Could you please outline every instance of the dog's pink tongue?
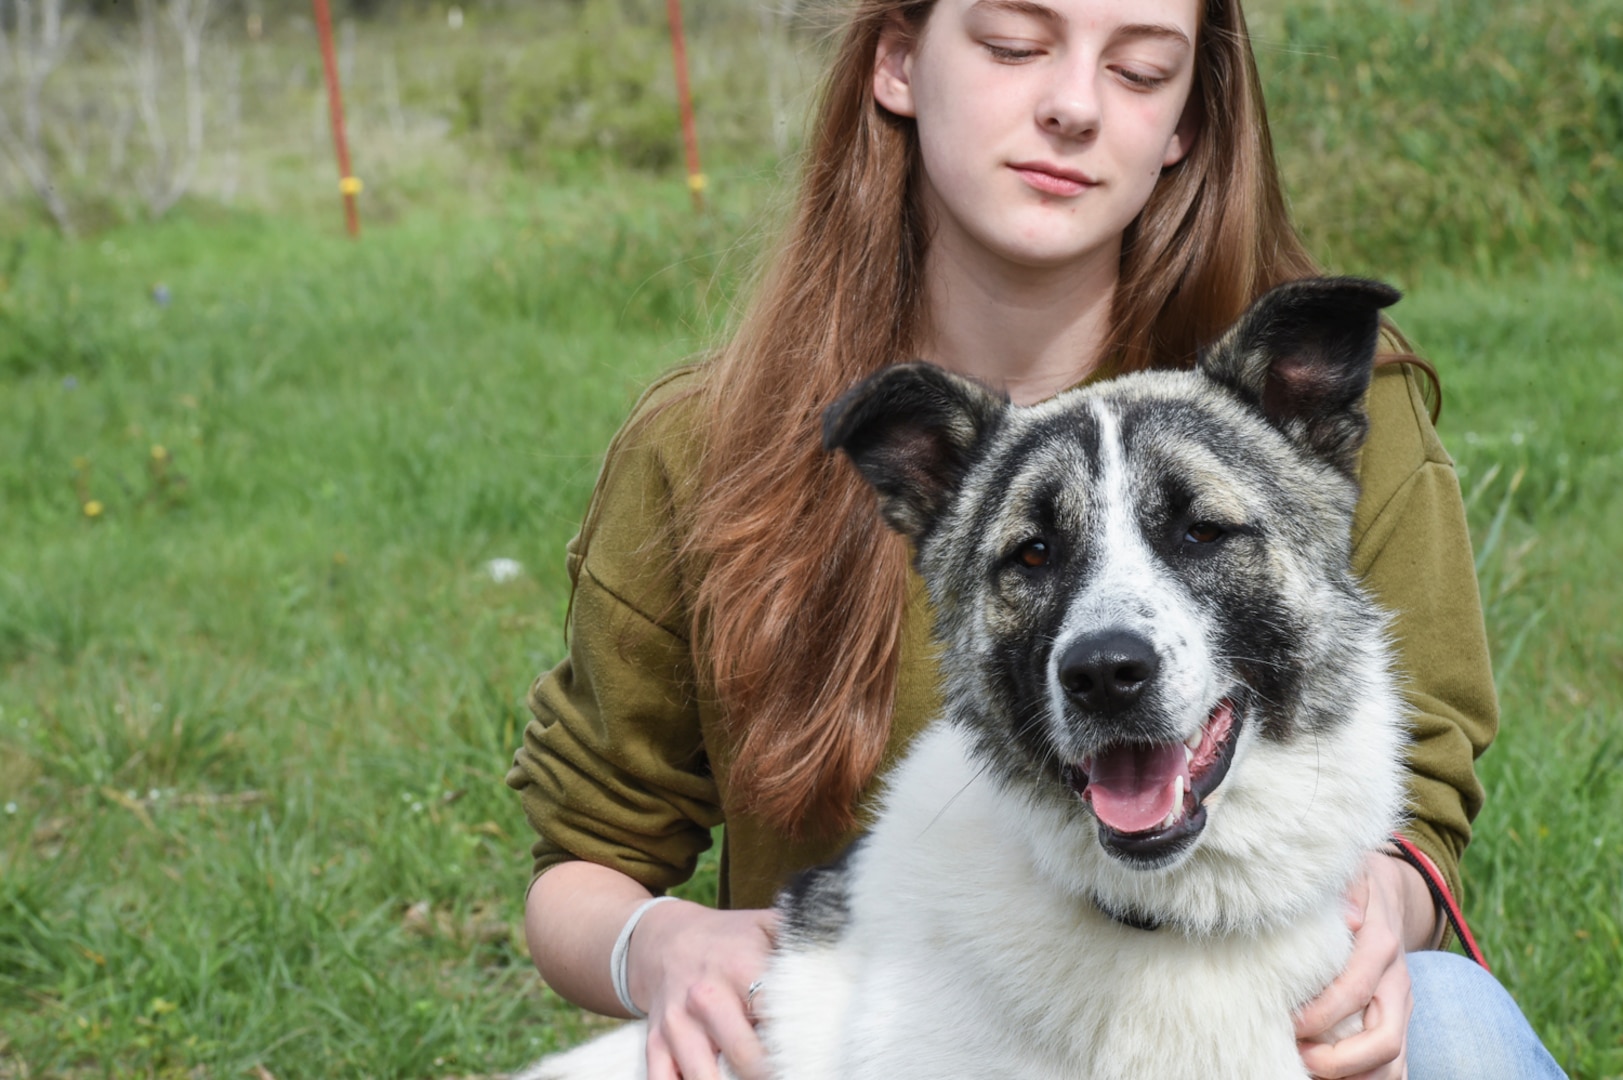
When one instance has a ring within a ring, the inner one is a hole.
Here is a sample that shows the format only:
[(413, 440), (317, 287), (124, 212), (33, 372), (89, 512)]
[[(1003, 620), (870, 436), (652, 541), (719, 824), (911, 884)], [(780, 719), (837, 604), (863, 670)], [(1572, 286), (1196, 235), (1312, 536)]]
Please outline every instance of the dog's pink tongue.
[(1148, 748), (1124, 748), (1113, 750), (1093, 759), (1088, 769), (1089, 782), (1086, 791), (1094, 812), (1104, 824), (1121, 833), (1142, 833), (1159, 825), (1173, 808), (1175, 776), (1185, 774), (1185, 791), (1189, 786), (1184, 748), (1180, 743)]

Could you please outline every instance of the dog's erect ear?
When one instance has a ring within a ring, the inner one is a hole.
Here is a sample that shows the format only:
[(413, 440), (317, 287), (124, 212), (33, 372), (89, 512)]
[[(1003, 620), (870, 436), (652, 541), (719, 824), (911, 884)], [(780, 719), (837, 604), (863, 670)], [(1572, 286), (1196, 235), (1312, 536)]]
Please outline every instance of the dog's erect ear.
[(826, 451), (843, 450), (879, 495), (881, 513), (892, 527), (917, 542), (927, 533), (964, 477), (980, 443), (996, 425), (1008, 402), (979, 384), (925, 363), (913, 362), (888, 367), (855, 386), (824, 412), (823, 443)]
[(1362, 404), (1369, 385), (1378, 339), (1380, 310), (1396, 302), (1402, 294), (1384, 283), (1358, 278), (1318, 278), (1279, 285), (1255, 302), (1230, 330), (1201, 356), (1198, 368), (1258, 406), (1268, 419), (1288, 436), (1351, 476), (1369, 424)]

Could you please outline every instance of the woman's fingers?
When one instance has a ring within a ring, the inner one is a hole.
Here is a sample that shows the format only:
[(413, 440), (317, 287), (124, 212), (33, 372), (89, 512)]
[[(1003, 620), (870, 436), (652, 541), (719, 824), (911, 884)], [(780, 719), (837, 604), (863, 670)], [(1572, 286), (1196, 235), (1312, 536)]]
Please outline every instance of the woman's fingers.
[(1295, 1016), (1295, 1030), (1299, 1040), (1318, 1041), (1350, 1018), (1365, 1012), (1386, 972), (1402, 955), (1397, 950), (1383, 948), (1375, 943), (1365, 943), (1370, 946), (1362, 951), (1356, 947), (1345, 971)]
[(649, 1080), (719, 1080), (719, 1053), (740, 1080), (770, 1080), (765, 1052), (748, 1015), (747, 988), (765, 969), (776, 925), (776, 915), (769, 911), (717, 911), (687, 903), (662, 905), (649, 911), (630, 940), (629, 973), (633, 999), (649, 1007), (647, 1054)]
[(689, 1011), (702, 1023), (723, 1056), (741, 1080), (770, 1080), (771, 1074), (767, 1064), (765, 1050), (747, 1013), (746, 991), (741, 993), (731, 987), (695, 987), (689, 998)]
[(1369, 1074), (1370, 1080), (1403, 1080), (1406, 1076), (1406, 1041), (1408, 1025), (1413, 1009), (1412, 987), (1405, 962), (1394, 966), (1383, 979), (1370, 1008), (1371, 1019), (1365, 1034), (1377, 1041), (1380, 1049), (1371, 1053), (1378, 1059), (1390, 1053), (1394, 1055), (1386, 1066), (1377, 1068)]
[(655, 1025), (650, 1023), (645, 1045), (647, 1080), (681, 1080), (682, 1074), (675, 1057), (672, 1045), (669, 1025)]
[(771, 1080), (763, 1046), (746, 1014), (743, 994), (723, 983), (706, 982), (692, 985), (679, 1009), (668, 1011), (650, 1023), (647, 1041), (648, 1080), (719, 1080), (721, 1073), (717, 1054), (725, 1058), (739, 1080)]
[(716, 1045), (694, 1017), (679, 1013), (662, 1017), (660, 1023), (650, 1025), (647, 1043), (648, 1080), (722, 1080)]
[(1406, 983), (1406, 968), (1403, 963), (1401, 899), (1392, 895), (1390, 883), (1379, 875), (1369, 860), (1391, 861), (1382, 856), (1372, 855), (1348, 892), (1348, 927), (1354, 932), (1353, 947), (1343, 971), (1319, 996), (1299, 1010), (1294, 1019), (1297, 1039), (1317, 1042), (1350, 1018), (1360, 1015), (1374, 997), (1378, 986), (1395, 965), (1403, 969)]
[(1349, 892), (1348, 926), (1354, 931), (1353, 948), (1344, 971), (1294, 1018), (1302, 1062), (1315, 1077), (1336, 1078), (1362, 1077), (1383, 1080), (1405, 1076), (1405, 1041), (1412, 1000), (1402, 941), (1403, 917), (1401, 898), (1379, 872), (1386, 867), (1367, 865)]
[(1402, 1080), (1406, 1075), (1406, 1032), (1413, 1004), (1406, 964), (1400, 962), (1385, 973), (1364, 1015), (1365, 1030), (1336, 1043), (1305, 1045), (1302, 1049), (1303, 1060), (1313, 1076), (1331, 1080)]

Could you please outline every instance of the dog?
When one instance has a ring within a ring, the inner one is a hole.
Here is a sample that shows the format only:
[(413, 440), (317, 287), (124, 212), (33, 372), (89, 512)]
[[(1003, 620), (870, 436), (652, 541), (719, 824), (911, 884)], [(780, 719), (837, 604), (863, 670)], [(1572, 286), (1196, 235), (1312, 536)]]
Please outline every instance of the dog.
[[(1342, 898), (1366, 854), (1383, 846), (1402, 821), (1405, 721), (1382, 614), (1349, 569), (1357, 465), (1381, 310), (1399, 297), (1382, 283), (1340, 277), (1287, 283), (1263, 295), (1189, 370), (1126, 374), (1023, 408), (971, 381), (918, 362), (889, 367), (852, 389), (825, 414), (825, 447), (844, 453), (876, 491), (883, 519), (907, 537), (936, 607), (945, 707), (890, 777), (876, 825), (835, 863), (803, 874), (779, 896), (780, 936), (765, 978), (759, 1029), (776, 1073), (785, 1080), (940, 1080), (944, 1078), (1304, 1078), (1291, 1016), (1341, 972), (1352, 946)], [(521, 1080), (624, 1080), (643, 1075), (641, 1024), (533, 1066)]]

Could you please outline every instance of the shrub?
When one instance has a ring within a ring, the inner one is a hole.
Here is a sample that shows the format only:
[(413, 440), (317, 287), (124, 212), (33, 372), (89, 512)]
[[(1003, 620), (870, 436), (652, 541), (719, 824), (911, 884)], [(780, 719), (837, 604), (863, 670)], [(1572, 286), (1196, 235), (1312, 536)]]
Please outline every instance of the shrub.
[(658, 172), (675, 164), (680, 149), (677, 107), (668, 45), (660, 27), (628, 17), (616, 0), (594, 0), (583, 5), (574, 24), (561, 32), (540, 34), (495, 58), (478, 53), (463, 57), (456, 72), (454, 128), (483, 139), (520, 168), (559, 164), (577, 156), (608, 156), (635, 169)]

